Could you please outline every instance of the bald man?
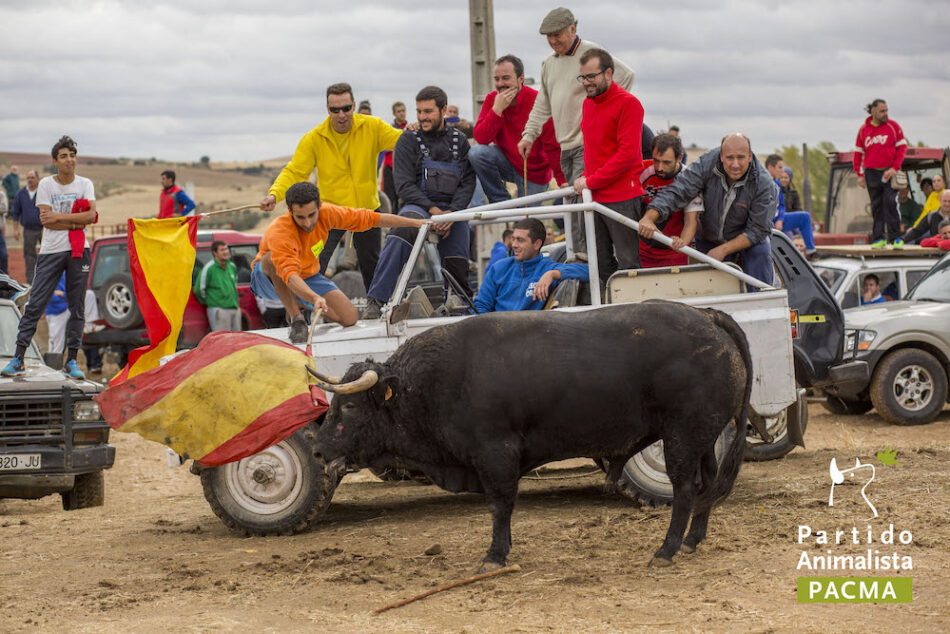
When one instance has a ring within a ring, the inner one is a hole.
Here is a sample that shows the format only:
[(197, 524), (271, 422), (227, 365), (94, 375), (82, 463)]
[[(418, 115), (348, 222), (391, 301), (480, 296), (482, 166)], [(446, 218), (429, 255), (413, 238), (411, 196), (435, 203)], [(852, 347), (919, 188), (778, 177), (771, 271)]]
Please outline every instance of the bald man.
[[(681, 172), (679, 176), (656, 197), (647, 211), (656, 211), (660, 223), (666, 220), (676, 211), (683, 208), (698, 195), (702, 196), (704, 211), (700, 216), (699, 227), (695, 240), (697, 249), (720, 261), (732, 261), (738, 263), (746, 273), (770, 285), (773, 275), (770, 251), (771, 220), (776, 211), (778, 188), (765, 168), (754, 155), (749, 139), (740, 132), (724, 137), (719, 148), (707, 152)], [(655, 224), (643, 219), (640, 223), (640, 234), (648, 240), (656, 230)]]

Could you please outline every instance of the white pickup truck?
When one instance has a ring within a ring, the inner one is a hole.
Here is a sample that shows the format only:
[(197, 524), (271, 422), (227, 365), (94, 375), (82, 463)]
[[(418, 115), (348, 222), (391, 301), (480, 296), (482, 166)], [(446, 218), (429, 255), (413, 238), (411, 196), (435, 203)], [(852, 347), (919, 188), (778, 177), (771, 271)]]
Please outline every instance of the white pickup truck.
[[(660, 269), (619, 271), (606, 282), (606, 303), (624, 303), (660, 298), (719, 309), (731, 315), (747, 334), (753, 362), (754, 382), (750, 405), (775, 439), (767, 445), (751, 435), (749, 451), (761, 459), (783, 455), (801, 442), (807, 414), (802, 390), (796, 384), (796, 356), (793, 352), (793, 329), (801, 328), (791, 310), (781, 266), (775, 266), (781, 284), (771, 287), (742, 273), (737, 267), (716, 261), (691, 249), (683, 250), (701, 264)], [(285, 534), (307, 529), (324, 511), (338, 483), (327, 476), (322, 459), (311, 450), (314, 431), (321, 421), (315, 421), (283, 442), (246, 459), (215, 468), (192, 467), (201, 475), (204, 493), (216, 514), (230, 527), (252, 534)], [(311, 344), (318, 369), (326, 374), (342, 375), (352, 363), (371, 357), (383, 361), (408, 339), (432, 327), (474, 317), (466, 310), (441, 310), (435, 315), (424, 294), (407, 289), (410, 274), (429, 232), (427, 226), (420, 231), (392, 297), (379, 320), (363, 321), (345, 328), (335, 324), (316, 325)], [(584, 211), (588, 245), (593, 243), (593, 214), (600, 213), (636, 229), (636, 223), (592, 201), (587, 191), (581, 204), (545, 206), (539, 204), (572, 193), (564, 189), (458, 212), (440, 218), (478, 223), (535, 218), (564, 217), (568, 212)], [(626, 495), (654, 505), (669, 503), (673, 490), (666, 476), (660, 442), (629, 460), (620, 482)], [(590, 254), (589, 305), (575, 305), (581, 285), (562, 283), (545, 308), (567, 312), (596, 310), (603, 304), (595, 254)], [(258, 332), (287, 342), (287, 328)], [(801, 257), (794, 272), (811, 270)], [(746, 292), (746, 285), (758, 287), (759, 292)], [(722, 437), (716, 451), (729, 441)], [(797, 254), (787, 239), (788, 250)], [(568, 246), (565, 258), (573, 257)]]

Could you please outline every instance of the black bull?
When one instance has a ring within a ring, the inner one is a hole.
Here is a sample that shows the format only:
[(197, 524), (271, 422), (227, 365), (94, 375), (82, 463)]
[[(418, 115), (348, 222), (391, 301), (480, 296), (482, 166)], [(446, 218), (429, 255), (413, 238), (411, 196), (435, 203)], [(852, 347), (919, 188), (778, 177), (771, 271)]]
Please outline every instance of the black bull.
[[(572, 314), (549, 312), (494, 313), (431, 329), (407, 341), (385, 363), (365, 362), (354, 364), (340, 383), (326, 386), (338, 392), (317, 435), (317, 450), (337, 467), (343, 458), (362, 466), (387, 466), (395, 458), (424, 472), (446, 491), (485, 492), (493, 521), (492, 542), (484, 560), (486, 569), (504, 565), (511, 546), (510, 521), (521, 476), (548, 462), (579, 457), (608, 459), (608, 480), (615, 483), (626, 460), (658, 440), (663, 440), (667, 472), (673, 487), (673, 510), (666, 538), (652, 562), (668, 566), (677, 551), (692, 552), (705, 536), (710, 509), (730, 493), (741, 465), (753, 371), (746, 337), (735, 321), (723, 312), (668, 302), (648, 302), (637, 305), (610, 306)], [(713, 445), (730, 420), (738, 430), (718, 471)], [(682, 538), (692, 515), (689, 534)]]

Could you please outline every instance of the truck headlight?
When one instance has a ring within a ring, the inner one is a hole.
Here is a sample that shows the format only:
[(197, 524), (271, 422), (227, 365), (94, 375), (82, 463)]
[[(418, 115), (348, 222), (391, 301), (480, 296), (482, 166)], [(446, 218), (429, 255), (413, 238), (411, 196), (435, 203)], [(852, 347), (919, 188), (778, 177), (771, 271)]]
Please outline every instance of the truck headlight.
[(856, 347), (858, 351), (863, 351), (868, 349), (871, 345), (876, 336), (876, 332), (867, 330), (859, 330), (856, 334)]
[(94, 401), (88, 400), (90, 401), (81, 401), (74, 403), (73, 412), (73, 420), (78, 421), (99, 421), (101, 418), (99, 407)]
[(845, 330), (843, 346), (844, 346), (844, 356), (852, 355), (855, 349), (856, 333), (855, 330)]

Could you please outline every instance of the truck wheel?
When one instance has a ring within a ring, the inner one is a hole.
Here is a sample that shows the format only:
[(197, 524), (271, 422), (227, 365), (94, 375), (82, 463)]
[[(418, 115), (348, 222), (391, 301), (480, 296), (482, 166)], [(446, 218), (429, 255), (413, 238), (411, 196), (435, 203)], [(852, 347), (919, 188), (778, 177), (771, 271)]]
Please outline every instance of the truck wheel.
[[(673, 499), (673, 489), (665, 470), (665, 460), (662, 441), (657, 441), (628, 460), (624, 466), (617, 484), (620, 491), (624, 496), (639, 504), (654, 507), (670, 505)], [(735, 432), (735, 426), (729, 422), (723, 430), (716, 442), (715, 447), (717, 466), (721, 464)]]
[(202, 469), (200, 476), (204, 495), (216, 515), (230, 528), (248, 535), (262, 536), (295, 534), (309, 529), (323, 513), (330, 502), (338, 481), (328, 473), (324, 459), (314, 451), (315, 429), (309, 424), (283, 441), (250, 457), (217, 467)]
[(744, 455), (745, 460), (757, 462), (766, 461), (782, 458), (793, 450), (796, 445), (792, 441), (788, 432), (788, 416), (796, 416), (798, 407), (804, 407), (804, 414), (802, 418), (802, 434), (804, 434), (808, 421), (807, 403), (802, 399), (800, 403), (793, 404), (781, 412), (777, 417), (765, 419), (767, 431), (773, 436), (773, 442), (767, 444), (757, 437), (747, 437)]
[(129, 329), (139, 326), (143, 321), (143, 317), (139, 308), (134, 291), (131, 275), (127, 273), (117, 273), (107, 279), (100, 289), (99, 300), (99, 310), (104, 320), (112, 327), (118, 329)]
[(940, 363), (934, 356), (923, 350), (906, 347), (889, 354), (878, 364), (871, 381), (870, 392), (872, 403), (879, 414), (888, 422), (899, 425), (911, 425), (931, 422), (942, 409), (947, 397), (947, 375)]
[(843, 399), (835, 396), (827, 395), (825, 400), (822, 404), (825, 409), (831, 413), (838, 415), (862, 415), (873, 409), (873, 404), (870, 399), (860, 399), (855, 401)]
[(104, 504), (105, 493), (104, 480), (102, 470), (91, 473), (76, 475), (74, 486), (72, 490), (61, 494), (63, 509), (69, 511), (100, 506)]

